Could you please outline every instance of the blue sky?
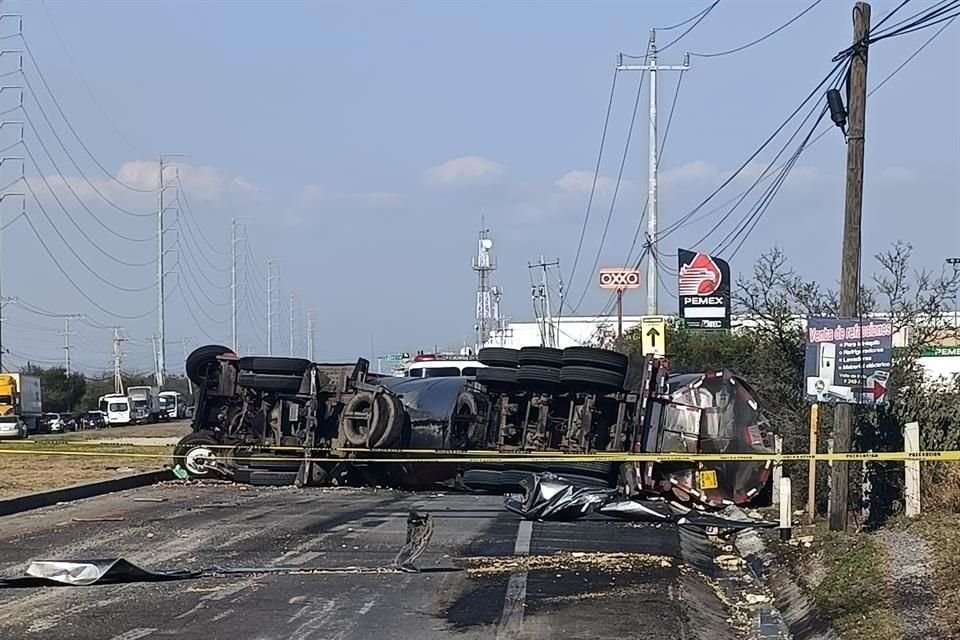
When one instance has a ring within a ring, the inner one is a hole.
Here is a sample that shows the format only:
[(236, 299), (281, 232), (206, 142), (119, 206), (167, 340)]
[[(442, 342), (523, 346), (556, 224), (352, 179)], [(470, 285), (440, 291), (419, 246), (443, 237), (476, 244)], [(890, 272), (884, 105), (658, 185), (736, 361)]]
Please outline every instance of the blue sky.
[[(570, 276), (617, 52), (643, 53), (651, 29), (676, 23), (703, 9), (707, 2), (274, 2), (136, 2), (5, 3), (5, 12), (22, 11), (26, 40), (70, 122), (99, 161), (126, 182), (148, 188), (156, 182), (155, 158), (161, 153), (189, 153), (179, 172), (197, 223), (219, 251), (228, 249), (230, 216), (244, 215), (257, 270), (270, 255), (279, 259), (283, 294), (298, 293), (301, 307), (316, 309), (318, 355), (339, 359), (392, 351), (457, 345), (471, 334), (475, 280), (469, 265), (482, 212), (494, 237), (505, 311), (516, 320), (532, 318), (527, 263), (540, 255), (559, 258), (565, 279)], [(782, 33), (737, 55), (694, 59), (682, 85), (661, 168), (661, 218), (665, 226), (691, 209), (756, 148), (832, 67), (831, 58), (851, 40), (850, 1), (826, 0)], [(960, 254), (960, 124), (960, 25), (953, 25), (868, 102), (863, 255), (871, 255), (897, 238), (914, 243), (919, 266), (940, 267), (945, 256)], [(732, 262), (733, 272), (745, 272), (762, 251), (781, 245), (799, 272), (830, 286), (838, 280), (845, 149), (840, 131), (832, 131), (804, 155), (780, 195)], [(4, 232), (3, 292), (52, 311), (89, 314), (96, 324), (125, 326), (131, 367), (147, 364), (156, 317), (119, 321), (95, 310), (56, 271), (27, 227), (17, 222)], [(154, 220), (124, 216), (91, 192), (47, 129), (37, 105), (27, 95), (26, 110), (41, 132), (25, 139), (43, 173), (82, 227), (111, 255), (129, 263), (149, 261), (153, 244), (128, 242), (104, 232), (64, 189), (70, 184), (93, 212), (126, 235), (149, 237)], [(179, 251), (178, 285), (217, 303), (193, 321), (179, 290), (168, 305), (169, 337), (229, 341), (227, 260), (192, 236)], [(723, 0), (699, 26), (662, 56), (661, 62), (679, 62), (684, 53), (723, 50), (751, 41), (795, 15), (810, 3)], [(581, 263), (569, 288), (577, 298), (588, 282), (623, 147), (639, 74), (620, 74), (593, 212)], [(646, 123), (641, 110), (600, 264), (613, 266), (625, 260), (646, 194)], [(4, 344), (23, 356), (60, 361), (63, 323), (7, 305)], [(152, 310), (156, 293), (112, 290), (79, 265), (31, 204), (28, 213), (85, 292), (110, 309), (134, 315)], [(93, 184), (123, 207), (138, 212), (156, 208), (156, 195), (132, 193), (109, 181), (71, 138), (28, 60), (25, 73), (61, 137)], [(153, 267), (124, 268), (82, 240), (39, 182), (33, 182), (54, 223), (95, 271), (126, 288), (145, 288), (153, 281)], [(882, 79), (933, 33), (926, 31), (877, 43), (871, 51), (870, 86)], [(111, 332), (79, 324), (74, 360), (92, 369), (108, 365)], [(246, 292), (256, 320), (241, 316), (241, 343), (262, 352), (262, 273)], [(709, 229), (713, 217), (664, 239), (663, 252), (689, 245)], [(678, 74), (661, 74), (661, 111), (664, 123)], [(597, 314), (608, 298), (590, 285), (580, 313)], [(626, 296), (626, 312), (639, 314), (646, 303), (643, 292)], [(204, 256), (218, 268), (205, 272), (214, 288), (195, 273)], [(286, 350), (287, 319), (279, 316), (277, 342)], [(178, 368), (181, 344), (169, 345), (170, 370)], [(874, 21), (898, 3), (874, 2)], [(39, 142), (44, 140), (65, 178), (49, 164)], [(3, 203), (4, 221), (17, 214), (19, 203)], [(907, 16), (930, 3), (917, 0), (903, 10)], [(660, 302), (670, 312), (675, 302), (663, 291)], [(760, 155), (753, 176), (773, 154)], [(659, 33), (663, 45), (679, 32)]]

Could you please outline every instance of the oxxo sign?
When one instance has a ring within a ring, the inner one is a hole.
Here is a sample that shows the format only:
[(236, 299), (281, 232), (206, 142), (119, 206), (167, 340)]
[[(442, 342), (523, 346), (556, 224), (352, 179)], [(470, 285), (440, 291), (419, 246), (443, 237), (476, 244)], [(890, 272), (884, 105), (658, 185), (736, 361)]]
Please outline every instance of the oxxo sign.
[(599, 272), (599, 284), (601, 288), (619, 290), (640, 288), (640, 274), (638, 270), (634, 269), (612, 268), (602, 268)]

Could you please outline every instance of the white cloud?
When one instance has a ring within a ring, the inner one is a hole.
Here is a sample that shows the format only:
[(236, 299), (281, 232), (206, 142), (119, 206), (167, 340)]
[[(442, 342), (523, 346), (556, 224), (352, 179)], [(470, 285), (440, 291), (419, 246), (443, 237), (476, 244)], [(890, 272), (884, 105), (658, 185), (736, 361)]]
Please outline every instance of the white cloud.
[(882, 170), (876, 174), (875, 179), (878, 183), (893, 184), (900, 184), (913, 183), (918, 180), (918, 175), (916, 171), (903, 167), (889, 167)]
[[(568, 172), (553, 183), (564, 192), (574, 194), (589, 194), (593, 185), (593, 180), (594, 176), (593, 172), (582, 170), (573, 170)], [(614, 179), (606, 176), (598, 176), (596, 184), (596, 193), (608, 193), (612, 194), (616, 184)], [(625, 187), (632, 188), (633, 184), (626, 180), (622, 180), (620, 188), (622, 191)]]
[(422, 178), (424, 183), (431, 187), (455, 187), (487, 184), (498, 181), (505, 175), (506, 167), (499, 163), (477, 156), (469, 155), (449, 160), (439, 165), (428, 168), (423, 173)]
[[(735, 173), (737, 169), (722, 169), (715, 164), (702, 160), (696, 160), (660, 172), (660, 182), (665, 187), (688, 186), (716, 187), (726, 181)], [(760, 162), (750, 162), (738, 172), (731, 185), (742, 188), (747, 186), (763, 176), (763, 185), (771, 183), (779, 173), (779, 165), (769, 168), (768, 164)], [(814, 166), (796, 165), (791, 170), (785, 183), (797, 186), (810, 185), (821, 181), (824, 175)]]

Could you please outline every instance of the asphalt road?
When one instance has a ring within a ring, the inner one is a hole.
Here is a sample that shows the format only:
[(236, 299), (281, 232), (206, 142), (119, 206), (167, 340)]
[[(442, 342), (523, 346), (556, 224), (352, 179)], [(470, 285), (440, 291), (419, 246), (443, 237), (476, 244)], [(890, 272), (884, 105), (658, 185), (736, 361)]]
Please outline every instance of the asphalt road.
[[(682, 559), (680, 538), (675, 528), (598, 520), (567, 523), (525, 523), (502, 508), (502, 496), (350, 489), (253, 488), (222, 484), (194, 485), (166, 484), (0, 518), (0, 575), (20, 575), (31, 558), (72, 560), (120, 556), (149, 569), (286, 566), (300, 568), (303, 572), (202, 577), (179, 582), (0, 590), (0, 638), (70, 638), (78, 640), (139, 640), (174, 636), (180, 639), (285, 640), (481, 638), (658, 639), (743, 637), (726, 626), (726, 611), (706, 578)], [(407, 514), (411, 508), (434, 516), (434, 540), (417, 563), (422, 573), (372, 573), (392, 559), (404, 540)], [(709, 552), (703, 552), (701, 569), (710, 564)], [(347, 572), (328, 572), (328, 568), (358, 567)], [(141, 502), (135, 498), (163, 498), (163, 502)], [(120, 516), (123, 521), (87, 521)]]

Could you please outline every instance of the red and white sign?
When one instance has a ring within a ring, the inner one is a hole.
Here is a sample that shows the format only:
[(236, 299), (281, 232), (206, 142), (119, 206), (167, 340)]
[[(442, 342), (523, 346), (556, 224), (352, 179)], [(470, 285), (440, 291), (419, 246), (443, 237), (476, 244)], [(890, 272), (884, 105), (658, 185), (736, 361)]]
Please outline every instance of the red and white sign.
[(621, 290), (638, 288), (641, 286), (640, 273), (637, 269), (615, 268), (601, 268), (599, 272), (599, 282), (600, 288), (607, 289)]
[(679, 283), (679, 296), (709, 296), (718, 290), (722, 281), (722, 274), (716, 263), (708, 254), (698, 253), (690, 264), (680, 266), (678, 279)]

